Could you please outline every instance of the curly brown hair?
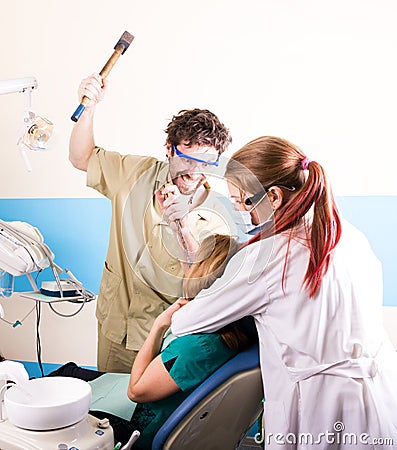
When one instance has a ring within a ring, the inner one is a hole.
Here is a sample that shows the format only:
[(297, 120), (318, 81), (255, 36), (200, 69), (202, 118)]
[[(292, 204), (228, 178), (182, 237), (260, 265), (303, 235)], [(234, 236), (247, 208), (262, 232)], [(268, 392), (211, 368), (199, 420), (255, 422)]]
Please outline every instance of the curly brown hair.
[(183, 142), (187, 146), (198, 144), (199, 145), (209, 145), (215, 147), (219, 154), (223, 153), (231, 143), (232, 139), (228, 129), (219, 120), (217, 116), (208, 110), (196, 109), (189, 110), (182, 110), (177, 114), (173, 116), (171, 121), (165, 130), (167, 134), (166, 144), (172, 144), (177, 145)]

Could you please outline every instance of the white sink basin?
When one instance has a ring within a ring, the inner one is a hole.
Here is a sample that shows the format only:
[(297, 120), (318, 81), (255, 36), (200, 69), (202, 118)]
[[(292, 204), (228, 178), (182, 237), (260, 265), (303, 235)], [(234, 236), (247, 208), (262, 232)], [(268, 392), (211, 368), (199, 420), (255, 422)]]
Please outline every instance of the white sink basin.
[(22, 428), (32, 430), (46, 430), (62, 428), (76, 423), (83, 419), (88, 413), (91, 401), (91, 386), (86, 382), (78, 379), (66, 377), (44, 377), (30, 380), (23, 384), (13, 386), (7, 390), (4, 396), (4, 404), (6, 413), (9, 421), (16, 426)]

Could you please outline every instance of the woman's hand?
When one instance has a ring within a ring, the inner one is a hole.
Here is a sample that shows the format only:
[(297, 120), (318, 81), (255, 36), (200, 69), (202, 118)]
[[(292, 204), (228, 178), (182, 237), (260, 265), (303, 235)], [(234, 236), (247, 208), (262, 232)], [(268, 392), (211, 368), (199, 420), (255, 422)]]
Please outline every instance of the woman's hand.
[(170, 327), (171, 323), (172, 315), (178, 310), (190, 301), (184, 298), (179, 298), (174, 304), (169, 307), (164, 311), (156, 318), (154, 322), (154, 326), (158, 328), (164, 328), (168, 329)]

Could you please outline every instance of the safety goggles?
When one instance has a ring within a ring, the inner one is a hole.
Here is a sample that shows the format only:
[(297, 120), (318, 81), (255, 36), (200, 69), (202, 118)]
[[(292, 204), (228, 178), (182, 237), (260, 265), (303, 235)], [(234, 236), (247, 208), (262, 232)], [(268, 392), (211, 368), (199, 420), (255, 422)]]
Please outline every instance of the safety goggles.
[(219, 153), (217, 159), (214, 161), (210, 161), (197, 158), (190, 155), (185, 154), (177, 149), (177, 148), (173, 143), (173, 148), (177, 156), (181, 158), (199, 163), (205, 166), (213, 166), (218, 167), (219, 163)]
[(264, 197), (271, 188), (276, 186), (282, 188), (287, 189), (287, 190), (292, 192), (296, 190), (297, 189), (293, 186), (289, 186), (280, 184), (274, 184), (270, 186), (265, 188), (259, 192), (250, 197), (249, 197), (244, 200), (244, 204), (248, 206), (251, 206), (255, 204)]

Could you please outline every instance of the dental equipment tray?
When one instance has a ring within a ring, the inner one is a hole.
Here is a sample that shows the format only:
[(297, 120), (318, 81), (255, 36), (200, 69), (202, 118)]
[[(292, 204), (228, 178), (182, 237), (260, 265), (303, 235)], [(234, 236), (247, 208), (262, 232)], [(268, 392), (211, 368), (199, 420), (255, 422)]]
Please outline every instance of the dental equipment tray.
[[(61, 292), (59, 291), (54, 291), (48, 290), (41, 288), (40, 290), (41, 294), (45, 295), (46, 296), (61, 298)], [(63, 290), (62, 295), (64, 297), (76, 297), (77, 295), (77, 291), (75, 290)]]
[(66, 282), (60, 280), (60, 286), (62, 290), (62, 296), (58, 283), (51, 281), (43, 281), (40, 291), (43, 295), (60, 298), (63, 297), (77, 297), (78, 293), (75, 288)]
[(84, 301), (84, 300), (83, 296), (79, 295), (80, 294), (70, 297), (59, 297), (46, 295), (40, 292), (41, 291), (37, 291), (35, 292), (31, 292), (17, 293), (22, 297), (27, 298), (32, 300), (39, 301), (47, 303), (60, 302), (66, 302), (64, 301), (75, 303), (80, 303)]

